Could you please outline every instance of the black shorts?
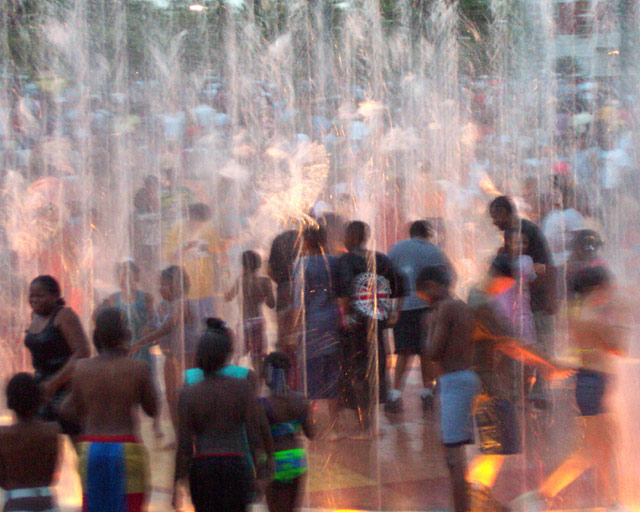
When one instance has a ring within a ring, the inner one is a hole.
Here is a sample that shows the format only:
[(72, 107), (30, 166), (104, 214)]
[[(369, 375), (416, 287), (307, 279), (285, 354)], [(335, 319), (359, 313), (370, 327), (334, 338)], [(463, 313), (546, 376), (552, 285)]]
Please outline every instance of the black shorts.
[(194, 457), (189, 476), (191, 497), (196, 512), (247, 512), (253, 490), (253, 480), (247, 459), (243, 456), (223, 455), (217, 456)]
[(401, 311), (398, 322), (393, 328), (395, 344), (395, 353), (404, 355), (413, 354), (421, 354), (424, 349), (424, 343), (427, 333), (423, 331), (421, 319), (423, 315), (429, 311), (429, 307), (417, 309)]

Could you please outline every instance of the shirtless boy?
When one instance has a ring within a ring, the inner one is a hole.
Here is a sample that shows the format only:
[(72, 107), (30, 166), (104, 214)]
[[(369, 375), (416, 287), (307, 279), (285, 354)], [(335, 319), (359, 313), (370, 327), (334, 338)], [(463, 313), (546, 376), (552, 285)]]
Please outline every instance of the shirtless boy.
[(435, 310), (429, 317), (429, 337), (426, 348), (426, 355), (438, 364), (440, 372), (438, 379), (442, 436), (447, 464), (451, 479), (455, 512), (466, 512), (469, 508), (469, 500), (466, 485), (466, 465), (464, 445), (474, 442), (472, 412), (474, 400), (480, 388), (480, 381), (472, 369), (474, 320), (473, 311), (467, 304), (460, 300), (452, 297), (450, 289), (452, 281), (449, 271), (443, 266), (432, 266), (422, 269), (416, 280), (416, 291), (419, 297), (427, 301)]
[(6, 391), (8, 408), (14, 411), (16, 419), (15, 424), (5, 427), (0, 427), (0, 486), (6, 491), (4, 511), (21, 511), (28, 512), (57, 511), (53, 494), (49, 486), (52, 484), (58, 460), (60, 428), (57, 423), (41, 421), (37, 413), (41, 400), (40, 389), (33, 376), (26, 373), (19, 373), (9, 381)]
[(93, 339), (99, 355), (79, 362), (73, 376), (71, 394), (64, 407), (64, 413), (78, 417), (83, 427), (83, 436), (79, 445), (79, 465), (83, 486), (83, 510), (89, 512), (116, 511), (137, 512), (144, 509), (148, 487), (147, 453), (138, 436), (137, 411), (139, 405), (148, 416), (155, 417), (157, 413), (157, 399), (149, 368), (145, 362), (127, 357), (130, 336), (126, 316), (118, 308), (107, 308), (98, 313)]

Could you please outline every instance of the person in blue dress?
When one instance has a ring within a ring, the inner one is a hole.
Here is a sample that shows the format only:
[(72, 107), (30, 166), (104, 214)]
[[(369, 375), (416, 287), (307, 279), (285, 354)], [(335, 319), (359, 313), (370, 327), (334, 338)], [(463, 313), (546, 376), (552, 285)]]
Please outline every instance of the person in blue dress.
[(294, 290), (293, 303), (303, 323), (298, 352), (300, 362), (302, 385), (301, 389), (310, 400), (327, 400), (331, 425), (336, 425), (339, 409), (339, 399), (338, 387), (340, 372), (339, 333), (339, 314), (335, 290), (337, 258), (326, 253), (326, 232), (322, 226), (309, 226), (303, 230), (303, 243), (304, 257), (297, 261), (294, 271)]

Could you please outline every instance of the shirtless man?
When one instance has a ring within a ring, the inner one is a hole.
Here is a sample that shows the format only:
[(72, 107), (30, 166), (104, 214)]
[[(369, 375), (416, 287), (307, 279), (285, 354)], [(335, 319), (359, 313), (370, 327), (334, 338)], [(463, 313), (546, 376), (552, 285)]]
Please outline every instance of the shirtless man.
[(434, 312), (428, 317), (430, 334), (426, 349), (426, 356), (438, 364), (440, 372), (438, 379), (442, 436), (447, 464), (451, 479), (455, 512), (466, 512), (469, 508), (469, 500), (466, 484), (466, 465), (464, 445), (473, 443), (474, 438), (473, 431), (472, 411), (475, 398), (480, 389), (480, 381), (472, 368), (474, 319), (473, 310), (464, 302), (451, 296), (450, 288), (452, 283), (451, 275), (444, 266), (431, 266), (423, 269), (416, 278), (416, 292), (419, 297), (425, 300), (434, 308)]
[(83, 487), (83, 509), (88, 511), (117, 510), (136, 512), (144, 509), (148, 487), (147, 453), (138, 435), (137, 409), (139, 405), (148, 416), (155, 417), (158, 409), (156, 393), (148, 366), (144, 361), (128, 358), (128, 346), (131, 334), (128, 328), (126, 316), (118, 308), (107, 308), (98, 313), (93, 340), (99, 355), (79, 362), (73, 375), (71, 394), (62, 411), (79, 419), (83, 426), (83, 436), (79, 445), (79, 464)]
[(544, 501), (553, 498), (591, 466), (598, 472), (601, 495), (606, 502), (601, 504), (608, 508), (617, 508), (620, 504), (615, 459), (615, 434), (617, 428), (614, 416), (607, 408), (614, 372), (613, 356), (622, 356), (626, 354), (625, 338), (628, 328), (628, 309), (616, 292), (611, 275), (604, 266), (585, 268), (576, 278), (573, 285), (576, 300), (575, 307), (570, 310), (570, 325), (573, 341), (581, 358), (581, 366), (577, 371), (576, 390), (575, 395), (580, 414), (579, 421), (581, 433), (579, 446), (545, 481), (539, 490), (526, 493), (512, 502), (512, 508), (534, 512), (544, 509)]
[(57, 510), (54, 497), (50, 487), (54, 478), (60, 449), (59, 436), (61, 432), (57, 423), (41, 421), (37, 414), (41, 399), (41, 393), (34, 377), (26, 373), (19, 373), (9, 381), (6, 391), (8, 408), (14, 411), (17, 422), (12, 425), (0, 428), (0, 487), (5, 490), (5, 511), (15, 511), (36, 512)]

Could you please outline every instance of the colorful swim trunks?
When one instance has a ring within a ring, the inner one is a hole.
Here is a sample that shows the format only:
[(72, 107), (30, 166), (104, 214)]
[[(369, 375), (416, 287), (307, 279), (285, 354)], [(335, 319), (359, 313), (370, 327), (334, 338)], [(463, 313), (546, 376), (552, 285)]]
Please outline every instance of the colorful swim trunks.
[(83, 512), (139, 512), (143, 510), (148, 492), (148, 462), (146, 448), (134, 436), (84, 436), (79, 444), (79, 467), (83, 490)]

